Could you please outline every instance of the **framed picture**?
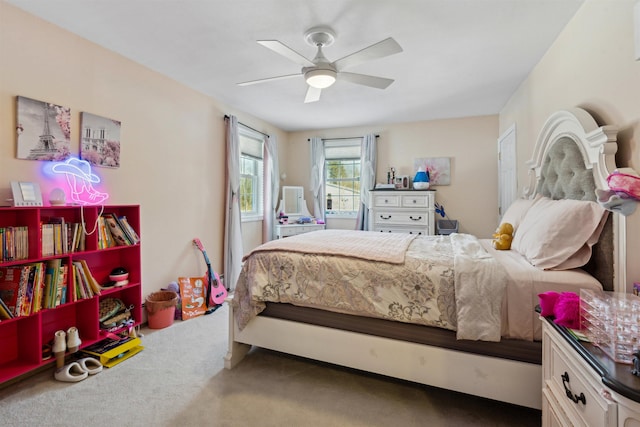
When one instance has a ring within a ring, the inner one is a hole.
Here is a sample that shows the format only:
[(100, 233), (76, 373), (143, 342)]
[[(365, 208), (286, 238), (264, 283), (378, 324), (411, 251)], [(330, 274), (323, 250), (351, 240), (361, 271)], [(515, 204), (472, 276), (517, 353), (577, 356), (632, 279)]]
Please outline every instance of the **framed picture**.
[(450, 157), (430, 157), (428, 158), (416, 158), (414, 161), (414, 170), (417, 171), (420, 167), (429, 172), (430, 186), (437, 185), (450, 185), (451, 178), (450, 163)]
[(120, 167), (120, 136), (121, 122), (116, 120), (102, 117), (86, 112), (81, 112), (81, 141), (80, 146), (81, 158), (96, 166), (115, 168)]
[(24, 97), (17, 96), (17, 149), (16, 158), (21, 159), (33, 160), (62, 161), (69, 157), (70, 151), (70, 108)]

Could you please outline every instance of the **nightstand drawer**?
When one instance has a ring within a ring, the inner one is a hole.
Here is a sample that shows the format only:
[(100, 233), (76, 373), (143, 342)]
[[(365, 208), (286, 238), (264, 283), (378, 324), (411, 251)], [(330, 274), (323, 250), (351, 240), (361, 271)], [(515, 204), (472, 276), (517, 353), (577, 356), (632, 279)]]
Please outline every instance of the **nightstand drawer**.
[(587, 372), (581, 364), (576, 364), (576, 359), (569, 356), (570, 351), (555, 339), (551, 339), (546, 361), (549, 365), (544, 371), (543, 385), (546, 389), (544, 393), (550, 393), (554, 397), (548, 399), (552, 402), (557, 401), (559, 407), (554, 412), (561, 414), (558, 418), (562, 419), (566, 418), (570, 420), (569, 425), (590, 427), (615, 425), (615, 420), (617, 416), (617, 408), (615, 402), (606, 398), (601, 394), (604, 390), (602, 383)]

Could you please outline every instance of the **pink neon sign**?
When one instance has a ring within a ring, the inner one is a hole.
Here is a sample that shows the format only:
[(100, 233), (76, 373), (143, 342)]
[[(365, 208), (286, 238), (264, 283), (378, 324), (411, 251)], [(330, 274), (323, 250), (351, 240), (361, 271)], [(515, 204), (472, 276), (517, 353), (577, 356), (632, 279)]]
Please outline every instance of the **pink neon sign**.
[(52, 172), (65, 175), (69, 188), (69, 192), (72, 203), (83, 205), (98, 205), (107, 200), (110, 194), (97, 191), (93, 186), (101, 181), (99, 177), (92, 172), (90, 163), (84, 160), (71, 157), (65, 161), (55, 163), (52, 168)]

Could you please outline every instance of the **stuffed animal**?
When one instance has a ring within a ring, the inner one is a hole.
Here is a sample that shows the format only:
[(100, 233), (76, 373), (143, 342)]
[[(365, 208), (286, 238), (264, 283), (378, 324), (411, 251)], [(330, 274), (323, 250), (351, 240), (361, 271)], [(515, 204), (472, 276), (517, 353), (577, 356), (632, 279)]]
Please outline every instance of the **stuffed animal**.
[(513, 228), (512, 224), (508, 223), (502, 223), (496, 230), (496, 231), (493, 235), (493, 247), (498, 250), (508, 250), (510, 249), (513, 236)]
[(554, 316), (554, 322), (559, 325), (578, 330), (581, 329), (580, 314), (580, 299), (578, 295), (572, 292), (559, 292), (548, 291), (538, 295), (541, 309), (541, 315), (545, 317)]

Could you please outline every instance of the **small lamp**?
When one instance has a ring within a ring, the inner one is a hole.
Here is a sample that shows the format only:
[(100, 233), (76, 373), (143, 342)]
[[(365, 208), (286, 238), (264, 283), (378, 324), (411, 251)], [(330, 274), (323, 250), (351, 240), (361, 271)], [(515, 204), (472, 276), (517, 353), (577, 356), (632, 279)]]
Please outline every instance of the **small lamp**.
[(55, 188), (50, 192), (49, 197), (49, 201), (52, 206), (62, 206), (66, 205), (66, 195), (64, 191), (60, 188)]

